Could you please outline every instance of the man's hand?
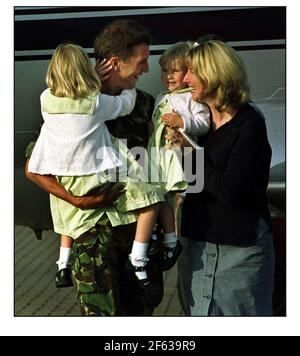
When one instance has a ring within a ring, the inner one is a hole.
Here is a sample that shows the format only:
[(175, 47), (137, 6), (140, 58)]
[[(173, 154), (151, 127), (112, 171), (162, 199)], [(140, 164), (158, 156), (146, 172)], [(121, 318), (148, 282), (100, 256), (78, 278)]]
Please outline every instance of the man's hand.
[(169, 149), (179, 148), (183, 149), (185, 147), (192, 147), (190, 143), (182, 136), (180, 132), (174, 129), (167, 126), (166, 125), (166, 130), (167, 132), (165, 136), (165, 138), (168, 143), (169, 144), (165, 146)]
[(95, 70), (99, 77), (101, 82), (102, 83), (106, 81), (110, 78), (110, 72), (112, 69), (111, 61), (109, 60), (108, 62), (105, 58), (101, 61), (98, 59), (96, 63)]
[(162, 114), (161, 121), (163, 122), (167, 125), (173, 128), (184, 128), (184, 123), (182, 118), (176, 111), (172, 110), (172, 113), (167, 113), (163, 115)]
[(83, 210), (100, 208), (104, 208), (111, 205), (115, 201), (123, 194), (125, 194), (124, 185), (119, 183), (106, 183), (102, 188), (97, 188), (89, 193), (88, 195), (79, 197), (74, 197), (74, 205), (80, 209)]
[(28, 169), (29, 160), (26, 161), (25, 171), (27, 178), (47, 192), (65, 201), (78, 208), (83, 210), (107, 207), (120, 197), (124, 192), (124, 185), (120, 183), (108, 183), (101, 187), (96, 189), (91, 192), (86, 196), (81, 197), (72, 195), (58, 182), (54, 176), (48, 175), (41, 175), (29, 172)]

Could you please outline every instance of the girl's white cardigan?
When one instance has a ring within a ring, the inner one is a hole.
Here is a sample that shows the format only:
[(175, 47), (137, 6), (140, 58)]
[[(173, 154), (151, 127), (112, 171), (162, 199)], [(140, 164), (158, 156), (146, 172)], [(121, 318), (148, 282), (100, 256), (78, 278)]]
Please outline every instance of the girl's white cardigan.
[(105, 120), (112, 120), (130, 114), (135, 105), (136, 93), (135, 89), (131, 90), (125, 90), (118, 96), (111, 96), (100, 93), (92, 97), (74, 100), (69, 98), (59, 98), (52, 95), (48, 89), (41, 94), (41, 105), (44, 122), (42, 129), (31, 156), (29, 163), (29, 171), (34, 173), (55, 175), (62, 176), (79, 176), (88, 175), (105, 171), (123, 165), (118, 153), (112, 144), (109, 132), (105, 124)]

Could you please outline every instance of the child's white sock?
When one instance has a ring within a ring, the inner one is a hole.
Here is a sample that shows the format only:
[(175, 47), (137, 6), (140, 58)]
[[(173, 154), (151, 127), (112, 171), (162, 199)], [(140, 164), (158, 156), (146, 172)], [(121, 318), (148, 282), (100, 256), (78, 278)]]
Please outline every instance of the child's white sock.
[(59, 270), (70, 267), (69, 266), (69, 261), (72, 249), (67, 247), (60, 247), (60, 250), (59, 259), (56, 263), (58, 266), (58, 270)]
[[(147, 257), (147, 252), (149, 243), (143, 243), (136, 241), (134, 241), (131, 253), (129, 256), (131, 262), (133, 266), (140, 267), (145, 267), (149, 259)], [(140, 279), (146, 279), (147, 275), (146, 271), (141, 271), (135, 273), (139, 280)]]
[(175, 231), (171, 233), (165, 233), (164, 235), (163, 244), (168, 247), (171, 248), (172, 248), (176, 247), (178, 239), (177, 235), (176, 235)]

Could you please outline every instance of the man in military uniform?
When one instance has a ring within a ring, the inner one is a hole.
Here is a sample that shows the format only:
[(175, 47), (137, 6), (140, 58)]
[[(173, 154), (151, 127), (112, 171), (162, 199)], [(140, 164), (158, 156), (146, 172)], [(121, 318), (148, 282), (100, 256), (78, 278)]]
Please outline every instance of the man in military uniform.
[[(150, 275), (161, 287), (161, 295), (153, 301), (133, 280), (129, 280), (123, 275), (122, 270), (131, 248), (135, 233), (136, 223), (113, 228), (108, 219), (104, 215), (94, 227), (75, 240), (72, 251), (72, 273), (80, 304), (82, 315), (89, 316), (138, 315), (152, 315), (154, 309), (161, 301), (163, 294), (163, 285), (162, 274), (159, 268), (160, 249), (152, 249), (150, 255)], [(119, 95), (121, 90), (134, 88), (139, 76), (148, 71), (149, 46), (151, 42), (151, 36), (147, 29), (136, 22), (131, 20), (120, 20), (112, 23), (99, 33), (94, 42), (95, 59), (100, 62), (105, 58), (110, 64), (109, 78), (103, 83), (103, 92), (110, 95)], [(126, 139), (129, 148), (140, 146), (146, 147), (149, 138), (154, 99), (147, 93), (137, 90), (137, 97), (135, 107), (131, 114), (113, 121), (107, 122), (111, 134), (121, 139)], [(99, 194), (80, 197), (70, 195), (57, 181), (54, 176), (45, 176), (29, 173), (27, 160), (26, 171), (27, 177), (48, 192), (81, 209), (101, 208), (109, 205), (123, 193), (120, 189), (109, 186)], [(28, 159), (33, 145), (31, 144), (31, 149), (27, 151)]]

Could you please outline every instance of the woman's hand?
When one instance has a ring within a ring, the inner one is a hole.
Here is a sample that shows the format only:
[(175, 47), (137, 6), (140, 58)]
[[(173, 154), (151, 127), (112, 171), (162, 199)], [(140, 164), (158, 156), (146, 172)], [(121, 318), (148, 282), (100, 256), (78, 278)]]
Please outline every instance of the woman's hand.
[(101, 83), (105, 82), (106, 81), (110, 78), (110, 72), (112, 69), (111, 61), (109, 60), (108, 62), (105, 58), (101, 61), (98, 59), (96, 63), (95, 69), (100, 79)]
[(182, 118), (176, 111), (172, 110), (172, 113), (167, 113), (163, 115), (162, 114), (161, 121), (163, 122), (167, 125), (174, 128), (184, 128), (184, 123)]
[(182, 149), (185, 147), (192, 147), (190, 143), (183, 137), (179, 131), (167, 126), (166, 125), (166, 130), (167, 132), (165, 136), (165, 138), (168, 143), (169, 144), (165, 146), (170, 149), (178, 148)]
[(72, 204), (82, 210), (94, 209), (99, 208), (103, 208), (109, 206), (121, 196), (125, 192), (123, 184), (113, 183), (107, 183), (104, 187), (98, 188), (92, 191), (88, 195), (79, 197), (74, 195)]

